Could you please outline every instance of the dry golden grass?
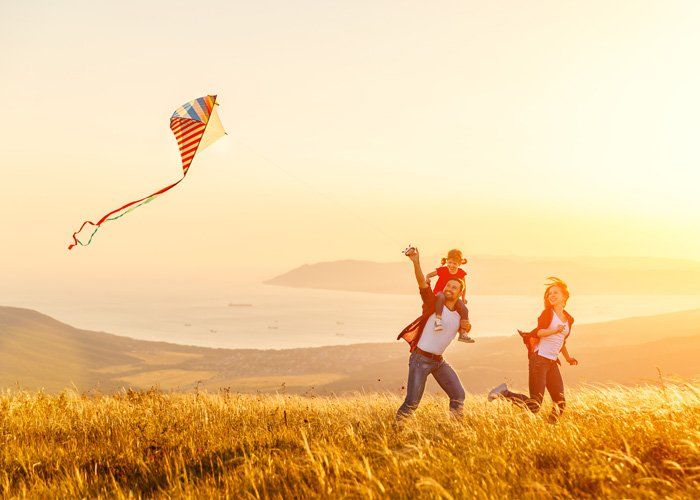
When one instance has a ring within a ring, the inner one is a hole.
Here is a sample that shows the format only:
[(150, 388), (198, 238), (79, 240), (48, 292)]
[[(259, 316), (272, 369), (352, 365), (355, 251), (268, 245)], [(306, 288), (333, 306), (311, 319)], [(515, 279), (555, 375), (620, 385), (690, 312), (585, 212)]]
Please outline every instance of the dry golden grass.
[(313, 392), (311, 388), (333, 382), (345, 378), (344, 374), (326, 373), (321, 372), (319, 373), (297, 375), (282, 375), (250, 377), (240, 377), (227, 382), (237, 391), (249, 393), (266, 392), (276, 392), (282, 390), (286, 387), (293, 388), (307, 388), (307, 392)]
[(700, 497), (700, 391), (696, 385), (682, 383), (658, 387), (589, 389), (571, 392), (569, 410), (557, 425), (548, 424), (543, 415), (533, 416), (504, 402), (487, 403), (483, 395), (468, 398), (463, 420), (450, 419), (445, 398), (426, 398), (414, 417), (398, 430), (392, 426), (400, 398), (392, 395), (369, 395), (332, 399), (280, 395), (166, 394), (155, 392), (128, 392), (113, 396), (83, 396), (67, 391), (55, 396), (12, 392), (0, 396), (0, 492), (3, 496), (84, 497), (137, 497), (141, 496), (230, 497), (474, 497), (478, 498), (569, 497), (597, 496), (621, 498), (669, 497)]
[(166, 390), (178, 389), (184, 386), (190, 386), (195, 385), (198, 381), (207, 379), (215, 376), (217, 372), (212, 371), (198, 370), (164, 369), (156, 370), (141, 372), (133, 375), (123, 376), (118, 379), (128, 384), (143, 387), (158, 384), (158, 386)]

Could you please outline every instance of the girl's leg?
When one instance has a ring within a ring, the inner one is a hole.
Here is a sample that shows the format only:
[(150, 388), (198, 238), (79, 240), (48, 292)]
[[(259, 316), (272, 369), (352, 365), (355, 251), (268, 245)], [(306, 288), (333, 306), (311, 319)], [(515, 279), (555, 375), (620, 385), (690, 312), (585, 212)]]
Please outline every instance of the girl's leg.
[(554, 403), (554, 407), (550, 416), (550, 422), (555, 422), (564, 410), (565, 406), (564, 388), (563, 379), (559, 367), (555, 362), (547, 373), (546, 382), (546, 387), (548, 392)]
[(443, 292), (439, 292), (436, 296), (435, 307), (435, 312), (437, 317), (441, 318), (444, 308), (445, 301), (445, 297)]
[(441, 322), (443, 310), (444, 310), (445, 298), (444, 293), (440, 292), (436, 295), (435, 310), (436, 318), (434, 327), (436, 332), (442, 331), (443, 327)]
[(458, 300), (456, 304), (456, 309), (459, 313), (460, 317), (459, 340), (464, 342), (471, 343), (475, 341), (470, 338), (468, 334), (471, 329), (468, 316), (468, 312), (467, 308), (465, 304), (462, 300)]
[(458, 300), (456, 304), (456, 308), (459, 313), (461, 320), (464, 320), (469, 321), (468, 310), (465, 303), (460, 299), (461, 300)]

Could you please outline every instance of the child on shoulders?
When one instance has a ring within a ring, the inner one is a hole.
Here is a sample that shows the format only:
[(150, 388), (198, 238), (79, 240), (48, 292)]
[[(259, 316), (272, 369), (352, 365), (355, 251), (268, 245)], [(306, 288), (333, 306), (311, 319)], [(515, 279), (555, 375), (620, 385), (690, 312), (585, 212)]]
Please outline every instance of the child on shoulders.
[[(463, 257), (462, 252), (458, 249), (453, 249), (448, 252), (447, 256), (441, 260), (442, 266), (426, 275), (426, 281), (430, 281), (431, 278), (437, 276), (438, 280), (433, 290), (436, 296), (436, 315), (434, 329), (437, 332), (442, 331), (442, 314), (444, 309), (445, 301), (443, 290), (447, 282), (451, 279), (457, 278), (465, 281), (467, 273), (459, 266), (466, 264), (467, 260)], [(460, 314), (460, 319), (459, 340), (468, 343), (473, 343), (474, 341), (468, 334), (471, 328), (469, 321), (465, 295), (466, 290), (463, 289), (461, 299), (456, 302), (455, 309)]]

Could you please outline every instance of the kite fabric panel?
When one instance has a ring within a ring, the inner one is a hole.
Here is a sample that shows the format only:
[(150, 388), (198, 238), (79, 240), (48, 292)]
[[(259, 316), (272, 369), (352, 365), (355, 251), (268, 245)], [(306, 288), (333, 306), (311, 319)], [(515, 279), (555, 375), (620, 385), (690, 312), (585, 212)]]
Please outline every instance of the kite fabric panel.
[[(159, 196), (179, 184), (185, 177), (196, 154), (226, 134), (217, 113), (215, 106), (218, 106), (216, 95), (208, 95), (193, 100), (179, 107), (172, 115), (170, 121), (170, 127), (177, 141), (181, 157), (183, 174), (179, 180), (147, 196), (128, 203), (106, 214), (96, 222), (86, 221), (81, 225), (80, 229), (73, 234), (73, 243), (68, 246), (69, 250), (77, 245), (86, 246), (90, 244), (95, 234), (105, 222), (118, 219), (137, 208), (152, 201)], [(77, 235), (88, 225), (93, 226), (94, 230), (85, 244), (79, 240)]]

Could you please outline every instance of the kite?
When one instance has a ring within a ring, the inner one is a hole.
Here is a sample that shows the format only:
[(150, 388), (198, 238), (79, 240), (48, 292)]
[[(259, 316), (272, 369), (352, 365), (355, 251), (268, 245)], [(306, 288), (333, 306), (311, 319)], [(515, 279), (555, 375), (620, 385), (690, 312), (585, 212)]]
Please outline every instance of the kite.
[[(185, 178), (196, 153), (204, 149), (226, 134), (216, 111), (217, 95), (208, 95), (196, 99), (184, 104), (175, 111), (170, 120), (170, 127), (177, 141), (181, 157), (183, 173), (179, 180), (143, 198), (128, 203), (108, 213), (96, 222), (86, 221), (81, 225), (80, 229), (73, 234), (73, 243), (68, 246), (69, 250), (77, 245), (86, 246), (90, 244), (94, 236), (102, 225), (106, 222), (118, 219), (137, 208), (148, 203), (177, 185)], [(95, 228), (85, 244), (76, 237), (84, 229), (87, 224)]]

